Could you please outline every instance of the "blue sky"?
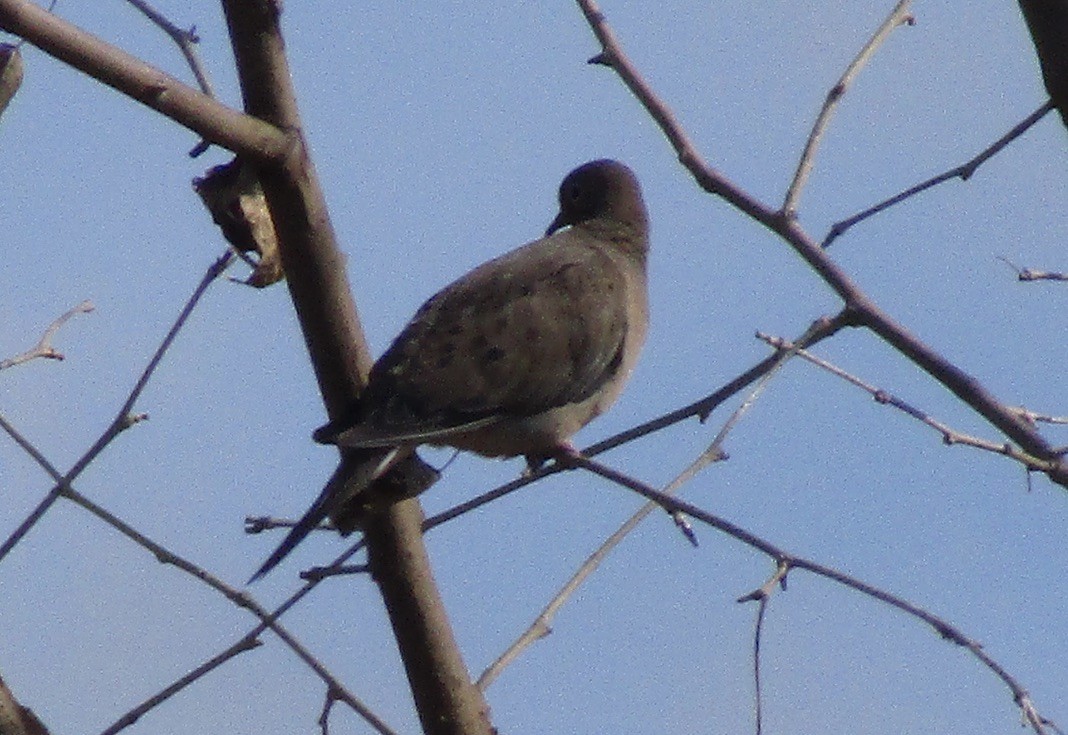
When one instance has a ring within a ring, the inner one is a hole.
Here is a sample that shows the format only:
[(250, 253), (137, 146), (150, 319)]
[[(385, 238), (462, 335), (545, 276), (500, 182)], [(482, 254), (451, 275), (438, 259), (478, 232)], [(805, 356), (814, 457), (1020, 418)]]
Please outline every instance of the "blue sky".
[[(645, 112), (609, 70), (584, 64), (599, 49), (574, 4), (376, 6), (344, 7), (287, 2), (284, 29), (307, 132), (371, 346), (379, 354), (425, 297), (476, 264), (540, 235), (553, 216), (558, 180), (576, 164), (606, 155), (629, 163), (642, 181), (653, 225), (650, 338), (629, 387), (615, 408), (578, 435), (585, 445), (707, 394), (766, 355), (754, 330), (792, 337), (839, 306), (834, 296), (782, 242), (695, 186)], [(941, 443), (939, 435), (799, 360), (785, 368), (725, 444), (731, 457), (688, 484), (683, 497), (779, 544), (901, 595), (958, 625), (1027, 686), (1044, 715), (1068, 723), (1067, 493), (1001, 457)], [(57, 340), (66, 362), (34, 362), (0, 374), (0, 412), (65, 471), (106, 427), (184, 301), (224, 244), (189, 184), (226, 154), (187, 159), (195, 136), (30, 48), (24, 48), (26, 80), (0, 124), (5, 266), (0, 272), (0, 357), (25, 350), (56, 315), (88, 297), (98, 309), (67, 324)], [(240, 586), (279, 539), (241, 533), (244, 515), (299, 516), (333, 468), (337, 455), (308, 439), (324, 415), (287, 293), (214, 284), (137, 406), (152, 417), (117, 439), (75, 486), (165, 546)], [(555, 620), (553, 635), (533, 647), (487, 691), (495, 725), (503, 732), (732, 733), (752, 729), (751, 608), (733, 602), (767, 578), (770, 562), (700, 525), (696, 551), (657, 513), (617, 550)], [(1037, 268), (1065, 270), (1068, 136), (1050, 115), (966, 183), (951, 182), (857, 227), (833, 246), (834, 257), (884, 309), (1011, 404), (1068, 415), (1063, 285), (1018, 283), (997, 255)], [(240, 637), (254, 619), (69, 504), (60, 502), (0, 566), (0, 674), (54, 732), (94, 732)], [(629, 55), (680, 118), (708, 161), (767, 203), (779, 204), (825, 93), (892, 3), (660, 3), (604, 2), (602, 6)], [(917, 25), (896, 31), (840, 105), (801, 203), (800, 220), (816, 237), (847, 215), (971, 157), (1046, 99), (1028, 36), (1015, 2), (916, 2)], [(770, 733), (1017, 732), (1018, 716), (1007, 689), (975, 661), (915, 621), (821, 579), (796, 572), (771, 606), (765, 632), (765, 725)], [(521, 632), (588, 553), (641, 503), (633, 494), (595, 478), (569, 472), (515, 494), (433, 532), (427, 545), (467, 663), (475, 676)], [(323, 685), (278, 641), (264, 643), (143, 718), (130, 732), (314, 732)], [(419, 728), (376, 590), (367, 578), (328, 581), (284, 621), (359, 696), (402, 733)], [(854, 330), (821, 345), (816, 352), (962, 431), (999, 439), (981, 419), (872, 335)], [(607, 462), (654, 485), (666, 483), (712, 441), (730, 406), (703, 425), (689, 421), (603, 456)], [(61, 3), (57, 13), (188, 80), (172, 44), (124, 3)], [(157, 4), (180, 25), (197, 25), (204, 61), (224, 101), (239, 104), (224, 27), (215, 2)], [(15, 445), (0, 440), (0, 537), (14, 529), (52, 484)], [(460, 456), (423, 500), (431, 514), (517, 475), (522, 464)], [(333, 558), (346, 543), (322, 533), (251, 591), (268, 606), (297, 588), (297, 570)], [(331, 732), (369, 732), (353, 713), (337, 709)], [(1044, 429), (1053, 444), (1068, 445), (1068, 429)]]

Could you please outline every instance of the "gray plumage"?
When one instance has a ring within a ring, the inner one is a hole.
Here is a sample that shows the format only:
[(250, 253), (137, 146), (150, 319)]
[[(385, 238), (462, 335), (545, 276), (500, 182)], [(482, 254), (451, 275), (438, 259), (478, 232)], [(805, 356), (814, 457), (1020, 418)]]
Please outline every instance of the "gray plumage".
[(525, 456), (532, 465), (570, 449), (570, 437), (615, 402), (638, 357), (648, 326), (646, 267), (648, 248), (648, 220), (637, 179), (625, 165), (611, 160), (597, 160), (573, 170), (559, 188), (560, 210), (544, 237), (483, 264), (429, 298), (371, 370), (366, 388), (348, 415), (315, 431), (315, 441), (369, 451), (370, 458), (357, 481), (330, 484), (255, 577), (266, 573), (327, 515), (331, 516), (413, 447), (423, 444), (454, 447), (488, 456)]

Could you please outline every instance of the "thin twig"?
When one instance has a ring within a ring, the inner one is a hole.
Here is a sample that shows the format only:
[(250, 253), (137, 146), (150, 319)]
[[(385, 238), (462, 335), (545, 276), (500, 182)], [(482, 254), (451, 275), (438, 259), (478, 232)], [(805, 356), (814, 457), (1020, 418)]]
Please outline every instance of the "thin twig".
[(894, 29), (903, 24), (913, 25), (914, 21), (909, 12), (910, 0), (900, 0), (890, 14), (849, 65), (837, 83), (828, 91), (822, 108), (814, 124), (807, 141), (793, 179), (789, 187), (782, 206), (783, 215), (791, 218), (796, 217), (796, 212), (801, 193), (813, 168), (816, 152), (838, 104), (857, 76)]
[(1026, 420), (1035, 423), (1046, 423), (1060, 425), (1068, 425), (1068, 416), (1057, 416), (1035, 412), (1024, 407), (1020, 406), (1011, 408)]
[[(151, 21), (165, 32), (178, 47), (191, 70), (201, 91), (208, 96), (214, 98), (215, 94), (213, 86), (197, 52), (197, 45), (200, 39), (196, 32), (195, 26), (187, 30), (180, 28), (169, 20), (145, 0), (126, 0), (133, 6), (141, 12)], [(207, 150), (210, 145), (206, 140), (202, 139), (190, 152), (190, 157), (197, 157)]]
[[(558, 611), (590, 575), (598, 568), (608, 555), (639, 523), (660, 506), (652, 501), (646, 503), (629, 518), (592, 553), (586, 559), (563, 587), (559, 590), (526, 630), (491, 664), (485, 669), (476, 682), (476, 686), (485, 691), (508, 665), (517, 659), (525, 649), (551, 632), (551, 623)], [(662, 490), (665, 494), (672, 495), (701, 471), (707, 465), (725, 458), (723, 454), (715, 455), (706, 450)]]
[[(65, 477), (27, 440), (0, 415), (0, 426), (56, 481), (56, 486), (34, 513), (19, 528), (0, 550), (0, 558), (15, 545), (58, 497), (66, 497), (153, 554), (161, 563), (170, 564), (199, 580), (238, 606), (251, 612), (261, 620), (261, 626), (253, 633), (245, 636), (220, 656), (215, 657), (125, 714), (103, 732), (110, 735), (134, 723), (141, 715), (215, 668), (229, 658), (246, 649), (268, 628), (280, 638), (324, 681), (337, 698), (347, 704), (382, 735), (395, 735), (393, 731), (366, 705), (346, 689), (336, 677), (287, 630), (277, 623), (277, 613), (270, 613), (245, 593), (232, 587), (201, 567), (165, 548), (75, 490), (71, 484), (80, 472), (99, 452), (88, 452)], [(221, 274), (232, 259), (228, 251), (212, 265), (160, 346), (119, 414), (120, 418), (130, 416), (129, 412), (171, 343), (211, 282)], [(115, 421), (93, 447), (102, 449), (122, 428), (113, 433)]]
[(291, 155), (300, 144), (297, 134), (284, 131), (254, 116), (242, 113), (218, 102), (196, 89), (49, 12), (29, 0), (0, 0), (0, 29), (21, 37), (46, 53), (116, 89), (137, 101), (152, 108), (205, 138), (234, 152), (262, 162), (279, 162)]
[[(1047, 735), (1047, 721), (1038, 714), (1028, 692), (1018, 680), (987, 654), (980, 643), (968, 637), (957, 628), (939, 617), (908, 601), (831, 567), (791, 554), (760, 537), (722, 518), (684, 501), (668, 496), (645, 484), (596, 461), (579, 455), (571, 459), (572, 465), (588, 470), (654, 501), (667, 510), (681, 512), (721, 531), (772, 558), (778, 564), (786, 564), (788, 568), (803, 569), (883, 602), (924, 622), (934, 629), (941, 637), (965, 648), (1006, 684), (1028, 723), (1037, 735)], [(741, 599), (752, 599), (751, 594)]]
[(1002, 150), (1011, 142), (1021, 135), (1054, 108), (1052, 101), (1048, 101), (1007, 133), (967, 162), (914, 186), (855, 215), (832, 225), (820, 246), (824, 249), (828, 248), (832, 242), (849, 229), (860, 222), (915, 195), (944, 182), (956, 178), (967, 181), (982, 164)]
[(37, 345), (27, 351), (8, 359), (0, 360), (0, 371), (29, 361), (36, 358), (52, 359), (61, 361), (65, 359), (64, 355), (56, 350), (51, 342), (60, 328), (76, 314), (92, 312), (95, 308), (91, 301), (85, 300), (60, 316), (47, 327)]
[(1015, 264), (1003, 256), (998, 256), (998, 259), (1004, 262), (1016, 272), (1018, 280), (1023, 282), (1027, 282), (1043, 280), (1058, 281), (1068, 281), (1068, 273), (1060, 272), (1046, 271), (1020, 267)]
[(46, 458), (0, 416), (0, 424), (38, 463), (61, 487), (60, 495), (72, 501), (153, 554), (159, 562), (172, 565), (201, 581), (236, 605), (251, 612), (261, 620), (262, 625), (232, 645), (230, 654), (211, 659), (192, 673), (183, 677), (121, 717), (106, 730), (106, 734), (114, 733), (134, 723), (142, 714), (195, 681), (233, 655), (249, 648), (262, 632), (268, 628), (280, 638), (320, 677), (335, 694), (335, 698), (346, 703), (382, 735), (395, 735), (393, 731), (365, 704), (351, 693), (290, 633), (277, 622), (278, 612), (270, 613), (245, 593), (234, 588), (206, 570), (162, 546), (75, 490)]
[[(148, 364), (114, 419), (91, 447), (57, 483), (39, 504), (4, 542), (0, 547), (0, 561), (21, 540), (60, 496), (92, 461), (123, 431), (144, 417), (132, 415), (131, 411), (163, 357), (210, 284), (223, 272), (232, 260), (231, 254), (227, 251), (210, 266)], [(4, 420), (1, 426), (10, 434), (12, 426)], [(31, 455), (40, 462), (39, 453)]]
[(179, 27), (166, 18), (163, 14), (154, 8), (145, 0), (127, 0), (128, 3), (136, 8), (170, 37), (178, 47), (190, 68), (201, 91), (211, 97), (215, 97), (214, 88), (199, 58), (196, 48), (200, 40), (194, 27), (187, 30)]
[(950, 446), (958, 444), (969, 446), (1006, 456), (1024, 465), (1028, 470), (1046, 472), (1051, 470), (1052, 462), (1032, 456), (1007, 442), (995, 442), (968, 435), (954, 429), (889, 392), (874, 386), (854, 375), (806, 350), (796, 350), (792, 343), (781, 338), (758, 332), (757, 337), (776, 349), (794, 350), (805, 360), (868, 392), (877, 403), (894, 407), (935, 430), (941, 435), (943, 443)]
[(578, 5), (602, 47), (602, 51), (590, 59), (588, 63), (607, 66), (613, 69), (657, 123), (675, 150), (681, 163), (693, 174), (702, 188), (722, 197), (747, 214), (761, 221), (772, 221), (778, 214), (714, 169), (703, 159), (697, 148), (670, 108), (660, 100), (639, 71), (624, 54), (620, 45), (606, 18), (594, 0), (577, 0)]
[(335, 690), (328, 688), (324, 696), (324, 704), (318, 719), (321, 731), (325, 735), (329, 735), (329, 716), (334, 704), (338, 699)]
[(262, 643), (256, 639), (244, 638), (191, 671), (167, 687), (127, 712), (103, 731), (100, 735), (113, 735), (132, 725), (142, 716), (185, 688), (190, 684), (202, 678), (215, 669), (240, 654), (258, 647)]
[(777, 564), (775, 573), (758, 589), (738, 599), (737, 602), (758, 601), (758, 606), (754, 630), (753, 655), (753, 664), (755, 695), (755, 730), (757, 735), (761, 735), (763, 718), (762, 700), (761, 661), (760, 657), (763, 627), (767, 608), (771, 595), (776, 587), (780, 586), (785, 588), (787, 574), (789, 570), (789, 564), (781, 559)]

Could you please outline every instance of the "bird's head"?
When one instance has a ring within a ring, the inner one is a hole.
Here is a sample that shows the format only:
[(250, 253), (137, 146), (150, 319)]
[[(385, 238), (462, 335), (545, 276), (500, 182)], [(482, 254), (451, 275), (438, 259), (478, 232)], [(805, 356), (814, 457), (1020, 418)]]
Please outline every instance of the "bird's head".
[(623, 164), (607, 158), (586, 163), (570, 172), (560, 185), (559, 194), (560, 210), (546, 232), (546, 237), (566, 226), (578, 225), (593, 220), (604, 220), (636, 228), (644, 234), (648, 225), (648, 219), (639, 184), (633, 172)]

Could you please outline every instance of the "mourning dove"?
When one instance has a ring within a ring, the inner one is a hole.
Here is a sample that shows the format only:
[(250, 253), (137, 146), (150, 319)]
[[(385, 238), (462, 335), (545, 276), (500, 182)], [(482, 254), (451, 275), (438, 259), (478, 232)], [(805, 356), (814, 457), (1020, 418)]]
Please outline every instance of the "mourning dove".
[(267, 573), (326, 516), (334, 514), (415, 447), (422, 444), (453, 447), (491, 457), (525, 456), (530, 466), (574, 451), (569, 438), (615, 402), (635, 363), (646, 334), (648, 322), (646, 265), (648, 249), (648, 217), (637, 180), (628, 167), (610, 159), (586, 163), (568, 174), (559, 187), (560, 210), (543, 237), (477, 267), (427, 300), (370, 371), (367, 384), (350, 415), (315, 430), (315, 441), (368, 452), (355, 477), (343, 483), (333, 481), (252, 579)]

